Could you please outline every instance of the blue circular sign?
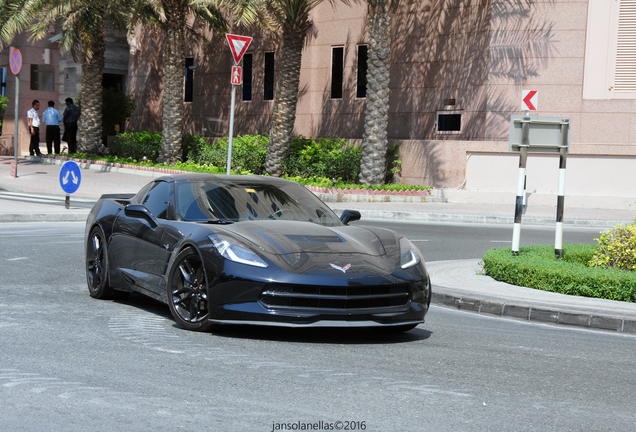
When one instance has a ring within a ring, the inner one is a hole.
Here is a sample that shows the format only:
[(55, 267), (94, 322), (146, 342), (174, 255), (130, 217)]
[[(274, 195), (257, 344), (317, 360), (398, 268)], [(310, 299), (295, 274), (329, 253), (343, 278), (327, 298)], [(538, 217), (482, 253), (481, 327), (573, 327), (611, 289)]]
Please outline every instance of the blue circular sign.
[(19, 74), (20, 71), (22, 66), (22, 57), (20, 52), (18, 49), (14, 49), (11, 53), (10, 58), (10, 68), (13, 74), (15, 75)]
[(81, 172), (79, 166), (73, 160), (65, 162), (60, 171), (59, 178), (60, 184), (62, 188), (67, 194), (71, 194), (77, 191), (80, 185), (81, 181)]

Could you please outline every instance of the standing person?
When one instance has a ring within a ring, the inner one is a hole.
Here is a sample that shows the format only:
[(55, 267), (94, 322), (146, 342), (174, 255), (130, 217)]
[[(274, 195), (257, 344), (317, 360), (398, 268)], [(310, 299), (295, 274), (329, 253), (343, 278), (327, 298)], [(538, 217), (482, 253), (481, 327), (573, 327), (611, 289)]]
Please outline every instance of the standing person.
[(32, 156), (36, 155), (39, 156), (43, 156), (39, 148), (39, 133), (40, 121), (38, 113), (40, 106), (40, 102), (37, 100), (33, 100), (31, 109), (27, 113), (28, 122), (31, 136), (30, 141), (29, 154)]
[(76, 153), (77, 149), (76, 147), (77, 143), (77, 122), (79, 118), (80, 114), (80, 110), (77, 106), (73, 104), (73, 99), (68, 97), (65, 101), (67, 106), (63, 114), (63, 120), (65, 127), (65, 134), (67, 138), (68, 148), (68, 154)]
[(42, 116), (42, 120), (46, 125), (46, 140), (48, 155), (52, 154), (52, 145), (54, 144), (55, 155), (60, 153), (60, 129), (59, 125), (62, 120), (62, 117), (57, 109), (54, 108), (56, 102), (52, 101), (48, 101), (48, 108), (44, 112)]

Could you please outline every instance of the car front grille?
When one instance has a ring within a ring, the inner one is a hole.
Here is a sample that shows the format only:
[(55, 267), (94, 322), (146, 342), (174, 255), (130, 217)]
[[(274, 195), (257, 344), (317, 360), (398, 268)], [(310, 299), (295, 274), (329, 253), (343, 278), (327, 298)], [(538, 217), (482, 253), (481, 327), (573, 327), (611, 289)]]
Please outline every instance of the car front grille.
[(349, 310), (394, 308), (405, 306), (409, 299), (409, 286), (405, 284), (401, 285), (379, 286), (317, 286), (295, 285), (276, 285), (270, 284), (265, 287), (259, 301), (265, 306), (269, 308), (323, 309), (338, 310)]

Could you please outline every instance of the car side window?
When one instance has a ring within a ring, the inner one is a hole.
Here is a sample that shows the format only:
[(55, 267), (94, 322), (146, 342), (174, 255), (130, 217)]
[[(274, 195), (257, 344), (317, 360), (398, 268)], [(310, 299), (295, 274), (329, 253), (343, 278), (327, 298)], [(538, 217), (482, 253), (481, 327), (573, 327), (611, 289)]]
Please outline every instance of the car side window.
[(170, 199), (170, 188), (168, 183), (163, 181), (159, 181), (154, 184), (145, 197), (142, 204), (146, 206), (155, 217), (163, 219), (167, 219), (168, 210)]

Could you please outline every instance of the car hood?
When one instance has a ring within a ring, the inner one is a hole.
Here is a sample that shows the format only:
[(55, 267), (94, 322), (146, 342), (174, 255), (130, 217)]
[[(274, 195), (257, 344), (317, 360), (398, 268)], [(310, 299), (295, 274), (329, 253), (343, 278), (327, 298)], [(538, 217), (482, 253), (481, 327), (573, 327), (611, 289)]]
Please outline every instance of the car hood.
[(257, 222), (242, 222), (223, 227), (224, 231), (228, 231), (241, 237), (251, 243), (255, 249), (260, 249), (268, 255), (286, 255), (302, 253), (349, 254), (363, 254), (373, 256), (382, 256), (387, 253), (379, 237), (372, 231), (366, 228), (353, 226), (345, 226), (329, 227), (308, 222), (284, 221), (259, 221)]
[[(340, 226), (330, 227), (308, 222), (284, 221), (246, 221), (220, 227), (214, 227), (214, 231), (235, 237), (244, 243), (249, 244), (254, 251), (265, 257), (273, 264), (288, 274), (300, 274), (314, 277), (313, 282), (332, 285), (343, 279), (353, 283), (358, 280), (365, 279), (366, 283), (373, 278), (372, 283), (394, 283), (398, 280), (391, 276), (399, 265), (399, 234), (386, 229), (357, 226)], [(279, 275), (279, 280), (285, 280), (286, 276)]]

